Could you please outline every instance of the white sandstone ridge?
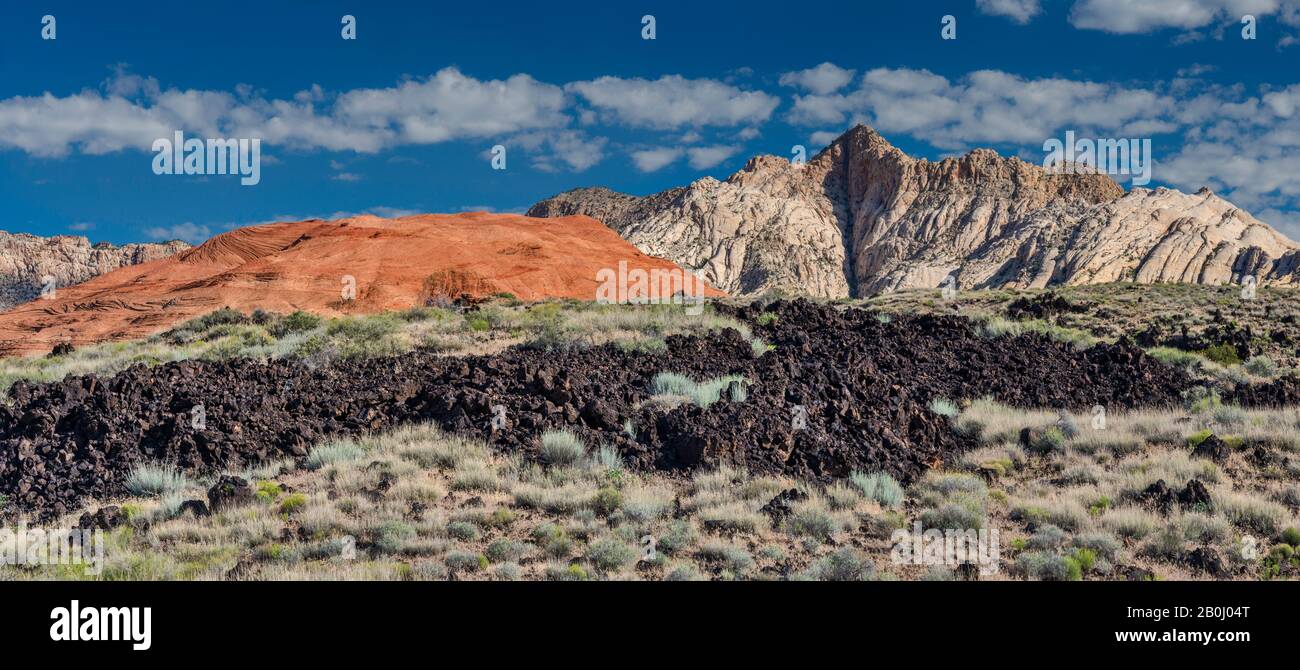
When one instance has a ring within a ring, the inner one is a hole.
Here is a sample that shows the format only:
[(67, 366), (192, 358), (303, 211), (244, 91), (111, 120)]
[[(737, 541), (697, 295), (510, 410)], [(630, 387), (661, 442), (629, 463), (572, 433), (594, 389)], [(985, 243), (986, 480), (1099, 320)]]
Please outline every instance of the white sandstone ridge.
[(0, 231), (0, 311), (37, 298), (45, 285), (52, 285), (56, 291), (60, 288), (80, 283), (119, 268), (160, 259), (191, 247), (187, 243), (179, 241), (156, 243), (131, 243), (119, 247), (106, 243), (92, 244), (86, 237), (61, 235), (46, 238), (23, 233), (16, 234)]
[(1127, 193), (1109, 177), (1098, 174), (1052, 174), (1038, 166), (985, 149), (936, 162), (909, 157), (868, 127), (859, 125), (846, 132), (802, 167), (773, 156), (757, 156), (725, 181), (709, 178), (643, 198), (599, 188), (575, 189), (533, 205), (528, 216), (588, 215), (603, 221), (644, 252), (699, 271), (710, 284), (734, 295), (778, 290), (831, 298), (869, 295), (901, 289), (939, 287), (950, 273), (961, 288), (1023, 288), (1122, 281), (1224, 284), (1253, 275), (1260, 284), (1300, 284), (1300, 246), (1207, 189), (1189, 195), (1176, 190), (1135, 188)]

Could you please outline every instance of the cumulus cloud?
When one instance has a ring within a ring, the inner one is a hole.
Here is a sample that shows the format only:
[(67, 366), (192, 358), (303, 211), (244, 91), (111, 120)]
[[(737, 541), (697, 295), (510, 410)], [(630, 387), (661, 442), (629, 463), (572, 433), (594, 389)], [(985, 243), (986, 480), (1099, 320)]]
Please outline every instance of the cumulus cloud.
[(1057, 78), (1029, 79), (1005, 72), (990, 70), (976, 71), (954, 82), (926, 70), (877, 68), (864, 73), (859, 88), (843, 94), (796, 96), (788, 120), (803, 125), (844, 125), (853, 121), (867, 122), (885, 133), (903, 133), (924, 140), (941, 149), (959, 150), (978, 144), (1041, 144), (1059, 129), (1068, 128), (1084, 132), (1094, 128), (1162, 130), (1163, 115), (1173, 109), (1174, 99), (1151, 91), (1112, 84), (1077, 81)]
[(425, 79), (408, 81), (394, 87), (347, 90), (327, 105), (325, 93), (316, 85), (285, 100), (254, 96), (248, 87), (239, 87), (233, 92), (199, 90), (161, 89), (154, 80), (120, 72), (102, 87), (103, 91), (88, 90), (62, 97), (51, 95), (0, 99), (0, 148), (17, 148), (35, 156), (56, 157), (77, 151), (94, 155), (127, 149), (148, 151), (154, 139), (171, 136), (178, 128), (195, 137), (259, 137), (265, 142), (297, 148), (371, 153), (396, 146), (502, 136), (566, 126), (569, 122), (563, 88), (520, 74), (501, 80), (479, 80), (448, 67)]
[(691, 147), (686, 150), (689, 165), (695, 169), (706, 169), (714, 167), (738, 153), (741, 147), (736, 146), (718, 145), (717, 146)]
[(628, 79), (606, 76), (594, 80), (570, 83), (565, 87), (609, 119), (629, 126), (669, 130), (686, 127), (751, 125), (767, 121), (779, 103), (779, 98), (760, 91), (746, 91), (715, 80), (705, 79), (686, 79), (676, 74), (653, 80), (634, 78)]
[(977, 0), (976, 5), (980, 12), (987, 14), (1007, 17), (1019, 24), (1026, 24), (1042, 12), (1040, 0)]
[(1238, 22), (1243, 15), (1267, 16), (1279, 14), (1287, 21), (1294, 16), (1300, 4), (1297, 0), (1144, 0), (1137, 2), (1130, 0), (1078, 0), (1072, 7), (1069, 20), (1075, 27), (1122, 34), (1145, 33), (1168, 28), (1191, 30), (1205, 27), (1213, 23)]
[(815, 67), (799, 71), (783, 73), (779, 79), (779, 85), (797, 87), (818, 95), (826, 95), (834, 92), (848, 85), (854, 77), (856, 70), (842, 68), (829, 62), (825, 62)]
[(653, 172), (661, 169), (678, 160), (683, 155), (684, 151), (681, 147), (663, 147), (652, 149), (633, 151), (630, 155), (637, 169), (643, 172)]
[(557, 172), (561, 164), (576, 172), (581, 172), (599, 163), (605, 156), (604, 149), (608, 142), (607, 138), (590, 136), (581, 131), (568, 130), (529, 133), (518, 136), (514, 141), (533, 153), (532, 166), (547, 172)]

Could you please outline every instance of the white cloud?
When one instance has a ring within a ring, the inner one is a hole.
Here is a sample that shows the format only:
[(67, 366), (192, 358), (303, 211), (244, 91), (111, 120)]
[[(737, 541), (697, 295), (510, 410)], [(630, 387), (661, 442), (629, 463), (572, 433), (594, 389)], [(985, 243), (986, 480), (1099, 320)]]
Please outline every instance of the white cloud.
[(739, 152), (740, 146), (716, 145), (718, 146), (694, 147), (686, 149), (689, 165), (695, 169), (708, 169), (716, 166)]
[(1026, 24), (1042, 12), (1040, 0), (976, 0), (976, 6), (982, 13), (1007, 17), (1020, 24)]
[(679, 159), (684, 153), (683, 149), (676, 147), (665, 147), (646, 150), (632, 151), (631, 156), (637, 169), (643, 172), (653, 172), (663, 168)]
[(683, 127), (718, 126), (731, 126), (760, 123), (768, 120), (779, 103), (779, 98), (760, 91), (745, 91), (733, 86), (709, 79), (691, 80), (672, 74), (653, 81), (639, 78), (627, 79), (606, 76), (593, 80), (567, 84), (566, 90), (575, 93), (608, 118), (630, 126), (669, 130)]
[(783, 86), (789, 86), (801, 88), (817, 95), (826, 95), (834, 92), (848, 85), (854, 77), (856, 70), (842, 68), (830, 62), (825, 62), (815, 67), (799, 71), (783, 73), (779, 79), (779, 84)]
[(1112, 33), (1128, 34), (1145, 33), (1167, 28), (1190, 30), (1201, 28), (1214, 23), (1238, 23), (1245, 13), (1259, 17), (1282, 13), (1285, 18), (1300, 5), (1296, 0), (1079, 0), (1073, 5), (1069, 21), (1077, 28), (1099, 30)]
[(1256, 218), (1272, 226), (1294, 241), (1300, 241), (1300, 211), (1283, 211), (1273, 208), (1268, 208), (1257, 213)]
[(86, 232), (95, 229), (96, 224), (92, 222), (77, 222), (69, 225), (70, 230), (78, 232)]
[(57, 158), (75, 150), (92, 155), (128, 149), (149, 151), (152, 141), (181, 129), (192, 136), (261, 138), (264, 142), (297, 148), (370, 153), (397, 146), (510, 135), (546, 129), (559, 129), (570, 123), (564, 89), (521, 74), (502, 80), (477, 80), (448, 67), (425, 79), (408, 81), (389, 88), (351, 90), (338, 95), (332, 105), (322, 104), (327, 95), (317, 85), (286, 100), (254, 97), (250, 88), (239, 86), (235, 92), (172, 89), (160, 90), (156, 81), (121, 72), (104, 85), (105, 93), (89, 90), (59, 98), (51, 94), (0, 100), (0, 148), (15, 148), (37, 156)]
[(1112, 84), (1085, 82), (1057, 78), (1029, 79), (997, 70), (974, 71), (956, 82), (925, 70), (880, 68), (865, 72), (858, 88), (843, 94), (797, 96), (789, 115), (790, 122), (807, 125), (844, 125), (852, 121), (868, 122), (884, 133), (904, 133), (926, 141), (939, 148), (957, 150), (976, 145), (1009, 143), (1039, 145), (1063, 128), (1086, 133), (1093, 129), (1119, 129), (1129, 126), (1154, 132), (1174, 105), (1174, 99), (1154, 92)]
[(482, 81), (466, 76), (454, 68), (445, 68), (424, 81), (409, 81), (392, 88), (355, 90), (342, 94), (335, 103), (334, 117), (352, 128), (359, 128), (399, 143), (424, 144), (442, 142), (455, 139), (500, 136), (530, 129), (559, 127), (567, 124), (568, 118), (562, 113), (565, 106), (563, 90), (557, 86), (540, 82), (525, 74), (517, 74), (505, 80)]
[(811, 134), (809, 140), (810, 144), (815, 148), (825, 147), (839, 137), (840, 133), (832, 131), (818, 131)]
[(532, 163), (534, 167), (549, 172), (557, 172), (562, 164), (576, 172), (581, 172), (599, 163), (604, 157), (604, 149), (608, 142), (607, 138), (590, 136), (581, 131), (569, 130), (560, 131), (542, 131), (518, 135), (513, 141), (532, 153)]
[(345, 172), (340, 172), (332, 177), (333, 180), (348, 182), (353, 182), (360, 181), (361, 177), (355, 173)]
[(179, 239), (194, 244), (200, 243), (212, 236), (211, 229), (205, 225), (197, 225), (191, 222), (187, 222), (164, 227), (152, 227), (145, 230), (146, 236), (154, 240), (167, 241)]

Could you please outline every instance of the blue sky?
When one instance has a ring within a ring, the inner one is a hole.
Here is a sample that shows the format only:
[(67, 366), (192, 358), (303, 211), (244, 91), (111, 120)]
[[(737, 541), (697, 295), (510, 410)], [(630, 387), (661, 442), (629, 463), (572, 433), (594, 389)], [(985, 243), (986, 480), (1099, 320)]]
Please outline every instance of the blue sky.
[[(8, 1), (0, 17), (0, 229), (38, 234), (80, 234), (117, 243), (179, 237), (195, 241), (235, 226), (295, 218), (481, 209), (516, 211), (558, 191), (594, 184), (643, 195), (710, 175), (724, 179), (757, 153), (787, 156), (798, 143), (811, 155), (854, 122), (868, 122), (908, 153), (937, 159), (983, 145), (1041, 163), (1044, 141), (1072, 129), (1084, 136), (1152, 138), (1155, 148), (1154, 184), (1194, 190), (1205, 184), (1297, 239), (1300, 231), (1300, 0), (972, 0), (856, 3), (664, 2), (467, 3), (290, 1), (198, 3)], [(261, 183), (242, 187), (237, 177), (153, 174), (151, 143), (179, 129), (194, 137), (261, 138)], [(491, 170), (489, 149), (498, 143), (507, 147), (507, 170)], [(357, 40), (341, 39), (341, 16), (356, 16)], [(1242, 40), (1242, 14), (1256, 16), (1257, 40)], [(656, 40), (642, 40), (642, 15), (655, 16)], [(941, 39), (944, 15), (956, 17), (957, 40)], [(55, 16), (56, 40), (40, 39), (44, 15)]]

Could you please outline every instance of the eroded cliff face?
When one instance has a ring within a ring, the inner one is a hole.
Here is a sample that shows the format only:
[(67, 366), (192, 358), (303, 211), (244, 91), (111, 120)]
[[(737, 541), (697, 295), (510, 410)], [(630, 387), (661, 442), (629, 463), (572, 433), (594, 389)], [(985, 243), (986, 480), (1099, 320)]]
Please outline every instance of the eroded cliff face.
[(1108, 176), (1096, 174), (1053, 174), (1038, 166), (985, 149), (937, 162), (909, 157), (868, 127), (857, 125), (803, 166), (772, 156), (758, 156), (724, 182), (709, 178), (647, 197), (635, 197), (601, 188), (572, 190), (534, 205), (531, 216), (584, 214), (603, 221), (643, 251), (699, 271), (708, 282), (734, 295), (779, 290), (830, 298), (939, 286), (951, 273), (961, 288), (1030, 287), (1115, 281), (1225, 283), (1253, 274), (1262, 283), (1300, 282), (1300, 246), (1207, 190), (1191, 195), (1168, 189), (1136, 189), (1127, 193)]
[(48, 276), (56, 289), (80, 283), (119, 268), (160, 259), (190, 248), (187, 243), (179, 241), (160, 243), (134, 243), (118, 247), (107, 243), (91, 244), (87, 238), (78, 236), (57, 236), (45, 238), (27, 234), (16, 234), (0, 231), (0, 311), (31, 300), (40, 295)]

